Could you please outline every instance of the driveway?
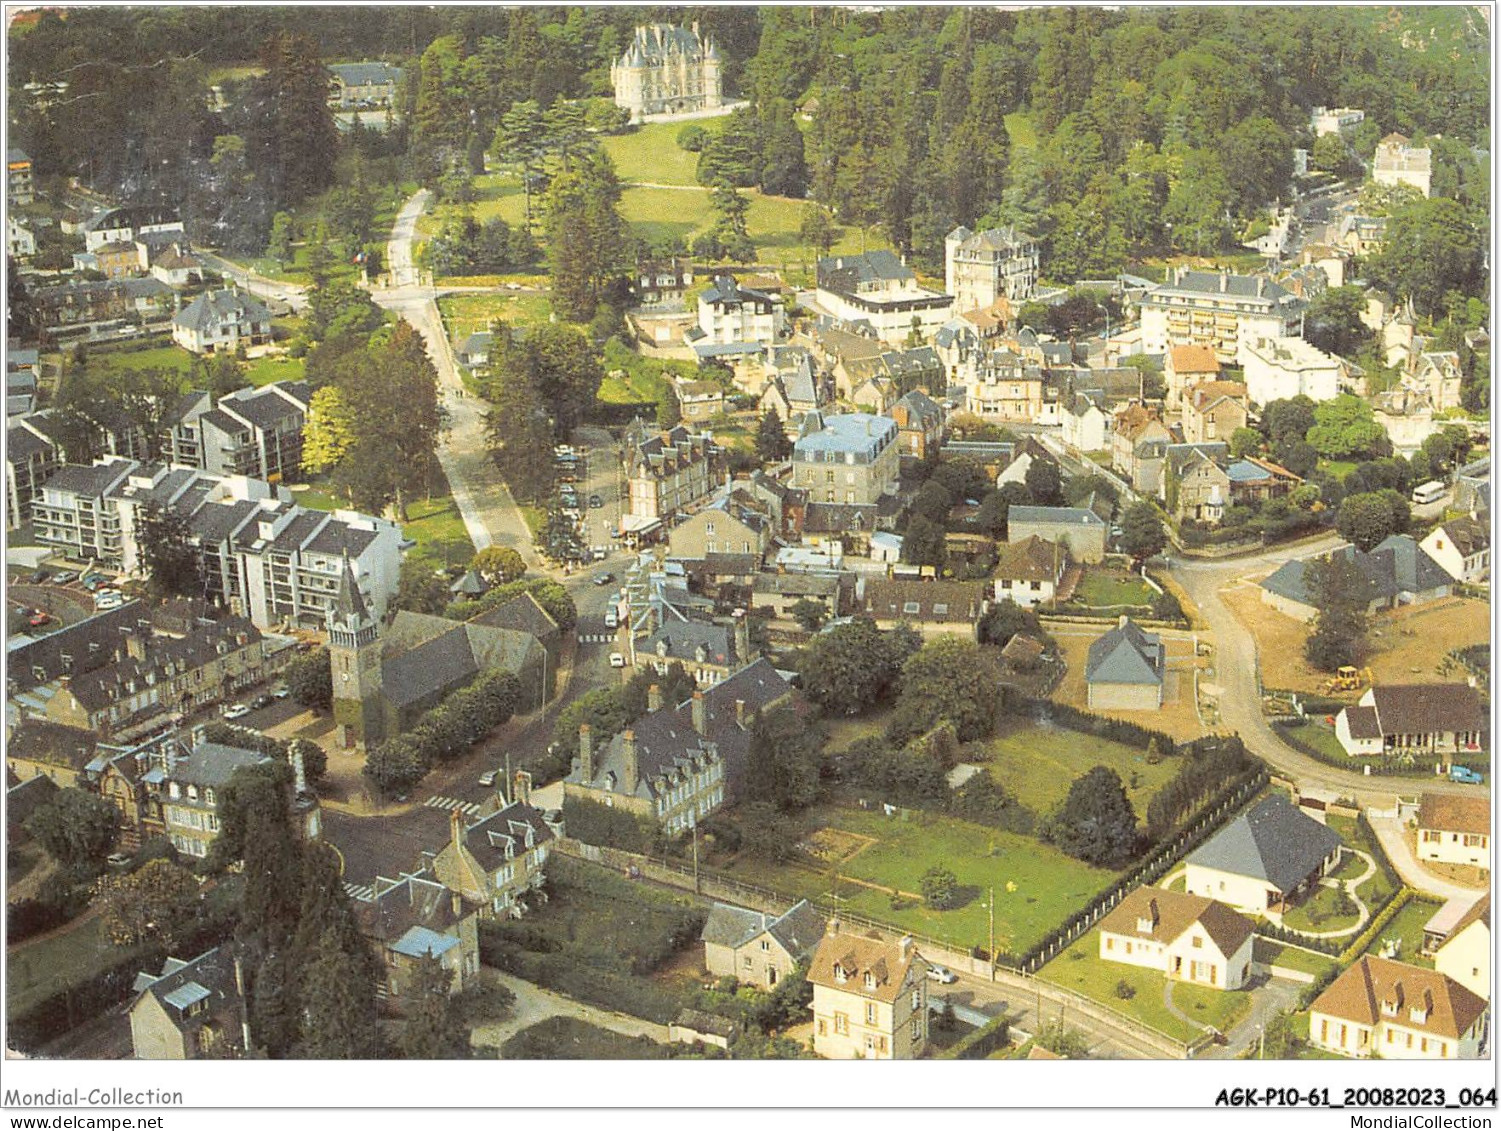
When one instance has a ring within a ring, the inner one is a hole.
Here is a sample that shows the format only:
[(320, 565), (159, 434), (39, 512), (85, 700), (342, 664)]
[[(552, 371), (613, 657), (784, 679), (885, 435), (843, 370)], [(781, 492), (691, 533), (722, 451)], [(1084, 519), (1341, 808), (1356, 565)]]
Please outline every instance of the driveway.
[(1299, 984), (1277, 979), (1264, 979), (1263, 984), (1249, 991), (1253, 1005), (1246, 1016), (1226, 1033), (1226, 1045), (1211, 1045), (1200, 1054), (1199, 1059), (1214, 1060), (1234, 1059), (1258, 1041), (1262, 1029), (1269, 1019), (1278, 1013), (1291, 1009), (1303, 987)]
[(485, 967), (481, 972), (483, 977), (512, 991), (516, 997), (509, 1017), (504, 1021), (477, 1024), (471, 1031), (471, 1044), (477, 1047), (499, 1047), (522, 1030), (550, 1017), (560, 1016), (574, 1018), (626, 1036), (634, 1037), (645, 1036), (659, 1043), (668, 1043), (668, 1027), (628, 1015), (598, 1008), (546, 989), (507, 973)]
[(1479, 899), (1485, 890), (1459, 885), (1432, 874), (1422, 867), (1415, 857), (1400, 820), (1396, 818), (1378, 818), (1368, 817), (1370, 824), (1393, 867), (1406, 885), (1421, 893), (1431, 895), (1444, 900), (1459, 900), (1469, 904)]

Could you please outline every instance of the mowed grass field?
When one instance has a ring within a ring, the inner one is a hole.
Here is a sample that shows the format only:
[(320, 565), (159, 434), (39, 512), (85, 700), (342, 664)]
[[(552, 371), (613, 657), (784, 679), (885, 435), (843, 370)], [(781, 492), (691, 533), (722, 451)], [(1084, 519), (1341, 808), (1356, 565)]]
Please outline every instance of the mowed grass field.
[[(1117, 771), (1138, 816), (1144, 819), (1149, 800), (1179, 771), (1179, 759), (1165, 756), (1156, 766), (1148, 764), (1143, 750), (1062, 728), (1040, 726), (1029, 721), (978, 747), (989, 751), (988, 769), (994, 779), (1036, 813), (1044, 816), (1064, 800), (1073, 781), (1099, 764)], [(976, 757), (979, 749), (975, 749), (967, 756)]]
[[(126, 370), (166, 369), (185, 374), (190, 373), (196, 360), (193, 354), (174, 343), (163, 346), (131, 351), (90, 352), (87, 356), (87, 367), (94, 372), (115, 372)], [(247, 381), (258, 387), (278, 381), (299, 381), (305, 376), (305, 359), (286, 356), (254, 358), (244, 363)]]
[(681, 149), (676, 142), (677, 134), (688, 124), (698, 125), (711, 136), (721, 133), (724, 123), (724, 118), (707, 118), (692, 123), (682, 122), (648, 123), (631, 132), (602, 138), (601, 147), (612, 158), (619, 178), (624, 182), (646, 182), (662, 184), (697, 185), (696, 172), (699, 153)]
[(1443, 906), (1437, 901), (1417, 898), (1409, 900), (1397, 914), (1379, 933), (1363, 953), (1380, 957), (1384, 943), (1390, 940), (1399, 940), (1400, 946), (1394, 957), (1402, 962), (1430, 969), (1434, 966), (1433, 958), (1421, 955), (1424, 934), (1423, 927)]
[(69, 985), (82, 981), (118, 952), (104, 932), (102, 919), (95, 915), (39, 939), (26, 941), (9, 950), (7, 961), (6, 993), (8, 1013), (16, 1015), (51, 994)]
[[(849, 807), (827, 806), (810, 811), (806, 823), (809, 830), (830, 829), (870, 841), (838, 863), (839, 907), (967, 948), (987, 944), (987, 889), (994, 887), (997, 901), (995, 920), (997, 949), (1022, 952), (1111, 883), (1117, 874), (1084, 864), (1037, 840), (945, 816), (914, 811), (908, 820)], [(776, 865), (742, 854), (727, 869), (732, 876), (791, 896), (828, 899), (834, 882), (834, 862), (822, 871), (791, 864)], [(946, 911), (932, 910), (914, 900), (893, 911), (890, 889), (918, 894), (924, 872), (940, 863), (952, 870), (961, 888), (962, 906)]]
[(456, 344), (462, 344), (470, 334), (489, 329), (492, 321), (501, 320), (522, 324), (541, 324), (549, 321), (552, 309), (549, 297), (544, 294), (498, 291), (494, 293), (450, 294), (439, 299), (438, 304), (447, 332)]

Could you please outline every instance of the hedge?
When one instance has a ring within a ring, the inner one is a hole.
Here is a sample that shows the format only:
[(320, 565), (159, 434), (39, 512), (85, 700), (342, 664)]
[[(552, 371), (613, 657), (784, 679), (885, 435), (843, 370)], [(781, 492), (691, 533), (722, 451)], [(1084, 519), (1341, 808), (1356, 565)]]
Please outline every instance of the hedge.
[(1176, 753), (1177, 745), (1169, 735), (1135, 723), (1093, 714), (1070, 705), (1047, 700), (1035, 699), (1030, 701), (1033, 717), (1041, 722), (1050, 722), (1063, 727), (1145, 750), (1155, 739), (1165, 757)]
[(54, 885), (47, 887), (38, 897), (19, 900), (6, 906), (5, 917), (7, 944), (12, 945), (66, 923), (81, 913), (87, 906), (90, 897), (87, 887), (59, 887)]
[(1335, 958), (1340, 954), (1339, 940), (1314, 938), (1269, 921), (1262, 921), (1257, 923), (1254, 929), (1257, 935), (1278, 942), (1290, 943)]
[(1383, 910), (1375, 916), (1365, 930), (1356, 936), (1355, 940), (1337, 955), (1341, 965), (1349, 963), (1366, 950), (1405, 905), (1414, 895), (1413, 890), (1404, 886), (1388, 902)]
[(1303, 724), (1274, 722), (1272, 726), (1284, 742), (1306, 755), (1325, 764), (1349, 770), (1358, 765), (1363, 772), (1368, 768), (1371, 776), (1404, 776), (1411, 777), (1436, 776), (1437, 767), (1449, 765), (1462, 766), (1482, 774), (1488, 774), (1491, 768), (1487, 762), (1469, 762), (1441, 757), (1416, 757), (1404, 763), (1385, 760), (1355, 760), (1332, 756), (1328, 752), (1303, 741), (1297, 734)]
[(993, 1019), (964, 1037), (957, 1043), (938, 1055), (935, 1059), (957, 1059), (961, 1060), (984, 1059), (995, 1051), (1008, 1045), (1010, 1037), (1008, 1017), (1002, 1016)]

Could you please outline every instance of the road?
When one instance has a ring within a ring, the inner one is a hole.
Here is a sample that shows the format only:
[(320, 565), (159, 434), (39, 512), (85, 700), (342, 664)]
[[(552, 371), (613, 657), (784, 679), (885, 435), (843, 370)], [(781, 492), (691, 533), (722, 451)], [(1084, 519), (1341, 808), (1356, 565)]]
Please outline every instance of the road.
[(1251, 751), (1304, 788), (1323, 790), (1357, 799), (1363, 806), (1392, 807), (1399, 795), (1411, 797), (1420, 792), (1472, 794), (1487, 793), (1489, 788), (1438, 780), (1372, 776), (1336, 769), (1287, 746), (1266, 721), (1262, 713), (1257, 675), (1257, 655), (1254, 639), (1220, 598), (1220, 590), (1259, 568), (1276, 566), (1288, 560), (1321, 555), (1345, 543), (1333, 533), (1317, 541), (1253, 556), (1223, 561), (1192, 560), (1174, 556), (1169, 571), (1199, 608), (1216, 642), (1214, 681), (1223, 688), (1219, 704), (1225, 729), (1238, 732)]
[(496, 545), (517, 549), (531, 570), (542, 568), (533, 546), (531, 533), (510, 492), (497, 473), (486, 447), (484, 402), (465, 393), (437, 305), (435, 289), (422, 284), (411, 253), (417, 222), (432, 197), (427, 190), (418, 191), (404, 204), (395, 221), (386, 254), (393, 286), (372, 290), (372, 297), (379, 306), (397, 313), (422, 333), (439, 378), (440, 392), (449, 427), (438, 451), (439, 459), (468, 532), (477, 550)]
[(209, 266), (227, 278), (231, 278), (257, 297), (284, 303), (296, 311), (303, 311), (307, 304), (306, 288), (299, 285), (274, 280), (251, 271), (239, 265), (212, 253), (196, 248), (195, 253)]
[[(1132, 1039), (1128, 1031), (1118, 1030), (1104, 1022), (1072, 1013), (1032, 989), (1010, 986), (1003, 982), (992, 983), (978, 976), (958, 972), (958, 982), (944, 986), (930, 984), (930, 999), (948, 1000), (958, 1009), (973, 1010), (988, 1017), (1008, 1015), (1014, 1028), (1033, 1036), (1043, 1027), (1061, 1021), (1065, 1026), (1082, 1034), (1088, 1042), (1091, 1059), (1153, 1059), (1162, 1054), (1145, 1049)], [(1041, 987), (1045, 995), (1050, 987)]]

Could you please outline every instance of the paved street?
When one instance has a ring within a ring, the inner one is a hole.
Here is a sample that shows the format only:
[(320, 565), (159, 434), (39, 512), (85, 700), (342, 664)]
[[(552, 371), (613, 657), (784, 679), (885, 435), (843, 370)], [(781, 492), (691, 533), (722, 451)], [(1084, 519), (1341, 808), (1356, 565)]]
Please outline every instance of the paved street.
[(1457, 899), (1467, 903), (1472, 903), (1485, 893), (1482, 889), (1462, 886), (1443, 879), (1422, 868), (1409, 845), (1403, 824), (1395, 818), (1370, 818), (1370, 823), (1388, 858), (1404, 883), (1418, 891), (1446, 900)]
[(195, 253), (210, 267), (236, 282), (258, 297), (288, 304), (294, 311), (302, 311), (307, 305), (306, 288), (296, 284), (282, 282), (268, 278), (212, 253), (195, 248)]

